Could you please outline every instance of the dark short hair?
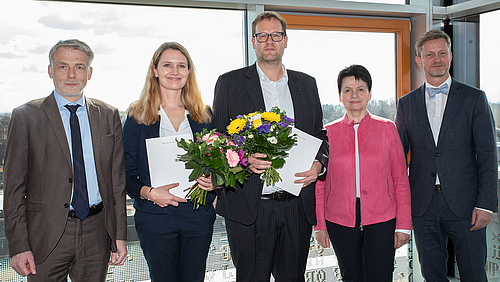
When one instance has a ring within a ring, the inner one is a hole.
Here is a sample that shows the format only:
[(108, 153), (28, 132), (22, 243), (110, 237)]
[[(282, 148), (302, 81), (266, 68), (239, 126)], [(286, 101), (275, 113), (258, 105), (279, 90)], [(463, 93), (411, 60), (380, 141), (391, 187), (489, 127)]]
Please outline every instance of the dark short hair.
[(420, 36), (417, 41), (415, 45), (415, 55), (420, 58), (421, 54), (422, 48), (425, 43), (432, 40), (444, 38), (446, 42), (449, 50), (450, 52), (451, 50), (451, 41), (449, 36), (444, 32), (440, 30), (430, 30)]
[(372, 85), (372, 81), (371, 76), (369, 72), (364, 66), (360, 65), (353, 64), (348, 67), (345, 68), (339, 72), (337, 80), (339, 93), (341, 93), (342, 84), (342, 80), (347, 77), (353, 76), (357, 80), (361, 80), (367, 83), (368, 89), (368, 91), (371, 91)]
[(256, 32), (256, 25), (260, 22), (264, 20), (270, 20), (275, 19), (279, 21), (280, 21), (282, 27), (282, 31), (286, 37), (286, 29), (287, 25), (286, 21), (282, 16), (277, 13), (273, 11), (267, 11), (260, 14), (256, 17), (252, 23), (252, 37)]

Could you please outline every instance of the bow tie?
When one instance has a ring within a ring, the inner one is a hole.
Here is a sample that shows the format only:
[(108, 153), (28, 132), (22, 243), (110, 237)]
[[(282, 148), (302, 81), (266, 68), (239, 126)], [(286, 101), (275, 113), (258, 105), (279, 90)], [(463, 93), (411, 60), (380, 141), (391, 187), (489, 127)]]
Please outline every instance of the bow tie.
[(445, 95), (449, 94), (448, 93), (448, 86), (446, 82), (445, 84), (444, 84), (437, 88), (431, 87), (427, 87), (427, 90), (429, 94), (429, 98), (431, 99), (435, 97), (437, 95), (435, 94), (441, 93)]

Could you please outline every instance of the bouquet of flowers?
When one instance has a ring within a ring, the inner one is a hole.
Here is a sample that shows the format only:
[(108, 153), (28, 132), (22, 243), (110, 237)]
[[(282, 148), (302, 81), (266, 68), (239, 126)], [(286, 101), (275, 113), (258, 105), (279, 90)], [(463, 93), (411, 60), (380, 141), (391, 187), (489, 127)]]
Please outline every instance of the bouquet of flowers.
[(271, 160), (272, 164), (262, 175), (262, 181), (269, 185), (273, 185), (282, 180), (276, 169), (284, 167), (285, 159), (288, 155), (287, 151), (297, 142), (296, 138), (296, 134), (291, 134), (291, 127), (294, 123), (294, 119), (287, 117), (285, 112), (275, 106), (270, 112), (255, 112), (244, 115), (239, 115), (228, 125), (227, 130), (230, 135), (234, 143), (250, 153), (262, 153), (266, 154), (265, 160)]
[[(247, 152), (240, 148), (225, 135), (218, 133), (215, 129), (210, 131), (204, 129), (203, 131), (196, 134), (196, 141), (177, 140), (177, 146), (185, 150), (185, 154), (179, 156), (179, 160), (185, 162), (186, 169), (193, 169), (189, 177), (190, 180), (195, 180), (202, 175), (211, 176), (212, 184), (214, 188), (221, 185), (235, 187), (237, 181), (242, 184), (247, 175), (247, 171), (243, 168), (247, 166)], [(205, 205), (206, 199), (207, 191), (200, 189), (197, 181), (190, 189), (185, 198), (190, 198), (195, 205), (196, 210), (201, 205)]]

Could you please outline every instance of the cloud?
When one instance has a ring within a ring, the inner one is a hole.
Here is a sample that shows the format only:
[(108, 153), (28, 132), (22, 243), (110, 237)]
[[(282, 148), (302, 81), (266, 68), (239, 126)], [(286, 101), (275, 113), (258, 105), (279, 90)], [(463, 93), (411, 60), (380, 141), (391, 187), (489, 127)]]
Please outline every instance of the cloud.
[(21, 70), (24, 72), (44, 73), (48, 72), (47, 71), (47, 67), (45, 65), (43, 69), (38, 65), (34, 64), (30, 64), (27, 66), (23, 66)]
[(39, 18), (38, 23), (39, 23), (45, 27), (62, 30), (86, 30), (90, 29), (90, 27), (79, 20), (66, 20), (55, 14), (51, 14), (53, 15), (42, 16)]
[(0, 58), (9, 59), (19, 59), (29, 57), (26, 55), (22, 55), (11, 52), (0, 52)]

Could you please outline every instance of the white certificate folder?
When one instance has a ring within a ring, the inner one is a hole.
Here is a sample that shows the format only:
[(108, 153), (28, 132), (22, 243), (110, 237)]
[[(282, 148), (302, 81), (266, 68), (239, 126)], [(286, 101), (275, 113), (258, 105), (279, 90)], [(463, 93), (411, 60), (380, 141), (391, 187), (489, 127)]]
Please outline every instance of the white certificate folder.
[(179, 183), (179, 186), (172, 189), (170, 191), (173, 195), (184, 198), (189, 191), (185, 190), (195, 184), (195, 181), (189, 182), (189, 175), (192, 170), (185, 168), (185, 162), (179, 161), (178, 160), (179, 155), (186, 154), (185, 150), (177, 146), (176, 139), (184, 138), (186, 141), (192, 139), (192, 135), (187, 134), (173, 137), (163, 137), (146, 139), (146, 145), (151, 183), (152, 187), (158, 187), (169, 184), (175, 183)]
[(297, 143), (289, 150), (289, 156), (285, 160), (285, 164), (282, 168), (277, 170), (281, 176), (282, 180), (275, 185), (286, 191), (297, 196), (299, 195), (303, 184), (295, 184), (294, 181), (301, 178), (295, 177), (295, 173), (308, 171), (311, 167), (314, 161), (318, 151), (323, 141), (311, 135), (294, 127), (291, 132), (297, 135)]

